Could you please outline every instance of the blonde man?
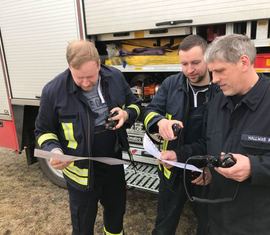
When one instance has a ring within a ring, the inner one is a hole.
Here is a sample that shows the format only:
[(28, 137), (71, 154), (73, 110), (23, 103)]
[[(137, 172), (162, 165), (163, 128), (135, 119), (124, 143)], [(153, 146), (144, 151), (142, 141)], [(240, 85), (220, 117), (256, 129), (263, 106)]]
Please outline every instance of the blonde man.
[[(132, 93), (122, 73), (116, 69), (101, 65), (98, 52), (93, 43), (85, 40), (78, 40), (70, 43), (67, 48), (66, 56), (69, 67), (46, 85), (43, 89), (38, 117), (37, 116), (35, 135), (41, 148), (48, 151), (86, 157), (104, 157), (121, 158), (122, 148), (128, 148), (126, 138), (125, 128), (132, 125), (140, 113), (139, 101)], [(95, 221), (99, 201), (104, 209), (104, 234), (123, 234), (123, 217), (125, 212), (126, 188), (123, 165), (112, 166), (87, 160), (68, 162), (51, 158), (50, 163), (52, 167), (63, 171), (69, 193), (71, 216), (74, 235), (93, 234)], [(108, 115), (111, 121), (108, 126)]]

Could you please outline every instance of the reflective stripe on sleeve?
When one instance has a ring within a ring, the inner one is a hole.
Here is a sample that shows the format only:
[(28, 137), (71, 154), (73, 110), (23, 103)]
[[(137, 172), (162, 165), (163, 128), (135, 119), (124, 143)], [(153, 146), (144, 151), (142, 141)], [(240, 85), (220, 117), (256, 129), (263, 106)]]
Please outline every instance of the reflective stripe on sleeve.
[(139, 117), (140, 113), (140, 109), (137, 105), (133, 104), (129, 105), (127, 108), (135, 109), (136, 113), (137, 113), (137, 117)]
[(144, 125), (147, 130), (148, 128), (147, 127), (149, 122), (154, 116), (159, 115), (157, 112), (150, 112), (146, 117), (144, 121)]
[(69, 148), (76, 149), (78, 145), (78, 144), (74, 137), (73, 123), (61, 123), (63, 128), (65, 137), (68, 142), (68, 146), (67, 147)]
[(37, 141), (39, 146), (41, 146), (45, 141), (50, 140), (57, 140), (58, 142), (58, 138), (56, 134), (52, 133), (46, 133), (44, 134), (43, 134), (39, 136)]

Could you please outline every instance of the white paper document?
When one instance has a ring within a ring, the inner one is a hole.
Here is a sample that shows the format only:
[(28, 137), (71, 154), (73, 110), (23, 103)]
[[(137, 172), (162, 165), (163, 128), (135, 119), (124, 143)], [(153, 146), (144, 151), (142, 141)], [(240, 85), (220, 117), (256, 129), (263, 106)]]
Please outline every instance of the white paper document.
[(161, 153), (155, 145), (148, 136), (149, 135), (145, 134), (143, 140), (143, 146), (146, 151), (153, 156), (161, 161), (165, 162), (176, 167), (185, 169), (193, 171), (202, 172), (202, 170), (193, 165), (189, 164), (182, 163), (173, 161), (166, 160), (162, 160), (161, 157)]
[(128, 162), (123, 160), (114, 158), (106, 157), (82, 157), (69, 155), (61, 154), (54, 153), (38, 149), (35, 149), (34, 152), (34, 156), (37, 157), (41, 158), (48, 159), (48, 160), (52, 158), (61, 160), (62, 161), (72, 161), (85, 160), (89, 159), (95, 161), (101, 162), (110, 165), (115, 165), (128, 164)]

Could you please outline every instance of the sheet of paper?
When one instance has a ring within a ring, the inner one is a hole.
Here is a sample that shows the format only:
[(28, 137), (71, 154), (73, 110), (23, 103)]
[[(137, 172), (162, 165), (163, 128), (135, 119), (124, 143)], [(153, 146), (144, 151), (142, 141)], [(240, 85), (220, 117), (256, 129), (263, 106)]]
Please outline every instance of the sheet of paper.
[(115, 165), (128, 164), (128, 162), (123, 160), (114, 158), (106, 157), (82, 157), (69, 155), (61, 154), (54, 153), (38, 149), (35, 149), (34, 152), (34, 156), (37, 157), (41, 158), (48, 159), (48, 160), (53, 157), (54, 159), (58, 159), (62, 161), (72, 161), (85, 160), (89, 159), (91, 160), (100, 162), (111, 165)]
[(143, 146), (146, 151), (150, 154), (156, 158), (160, 160), (176, 167), (185, 169), (193, 171), (202, 172), (202, 170), (193, 165), (189, 164), (188, 164), (177, 162), (165, 160), (161, 160), (161, 153), (157, 148), (155, 145), (148, 136), (149, 135), (145, 134), (143, 140)]
[(145, 134), (143, 140), (143, 146), (146, 151), (153, 156), (158, 159), (161, 160), (161, 153), (154, 144), (148, 136), (149, 135)]

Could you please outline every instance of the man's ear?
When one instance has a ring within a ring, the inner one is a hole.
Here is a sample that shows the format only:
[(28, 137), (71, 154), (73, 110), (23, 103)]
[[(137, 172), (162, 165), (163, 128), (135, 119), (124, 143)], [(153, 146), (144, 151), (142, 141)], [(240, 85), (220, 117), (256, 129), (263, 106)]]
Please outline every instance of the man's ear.
[(245, 71), (251, 66), (251, 62), (249, 57), (246, 55), (242, 55), (240, 58), (241, 68), (242, 66), (243, 71)]

